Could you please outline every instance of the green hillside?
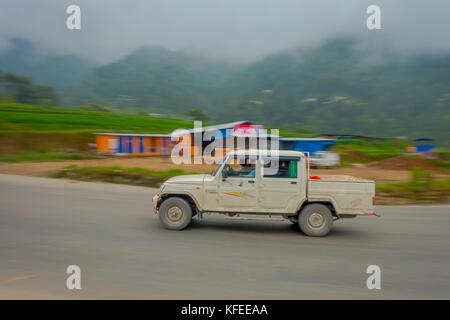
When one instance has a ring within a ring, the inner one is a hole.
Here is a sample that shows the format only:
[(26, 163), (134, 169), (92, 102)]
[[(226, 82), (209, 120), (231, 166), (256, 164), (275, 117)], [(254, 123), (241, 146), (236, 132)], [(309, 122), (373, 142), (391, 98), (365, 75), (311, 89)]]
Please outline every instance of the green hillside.
[(230, 65), (198, 56), (175, 52), (159, 47), (145, 47), (135, 51), (130, 55), (114, 63), (96, 69), (86, 77), (80, 84), (66, 88), (62, 93), (65, 106), (79, 105), (94, 102), (127, 111), (135, 111), (141, 109), (161, 113), (184, 113), (193, 108), (207, 109), (211, 107), (213, 98), (223, 90), (223, 84), (228, 80), (234, 69)]
[(325, 133), (341, 133), (380, 136), (384, 137), (405, 135), (411, 137), (419, 137), (424, 136), (437, 138), (442, 141), (449, 140), (450, 108), (450, 56), (404, 57), (387, 57), (382, 64), (365, 61), (368, 53), (353, 49), (355, 42), (348, 40), (342, 40), (329, 43), (315, 50), (291, 52), (271, 56), (251, 66), (235, 77), (233, 85), (228, 92), (224, 110), (219, 116), (226, 120), (238, 119), (252, 114), (256, 121), (268, 120), (271, 124), (308, 128)]
[[(177, 52), (159, 47), (144, 47), (113, 63), (93, 69), (77, 58), (52, 55), (45, 57), (38, 57), (28, 43), (15, 39), (13, 47), (0, 55), (0, 71), (11, 70), (20, 74), (31, 74), (38, 84), (57, 84), (57, 97), (47, 88), (30, 83), (25, 89), (19, 85), (14, 88), (10, 86), (8, 96), (22, 96), (11, 101), (35, 104), (59, 104), (68, 107), (94, 103), (109, 107), (121, 113), (136, 113), (140, 111), (176, 115), (185, 114), (188, 110), (199, 109), (208, 115), (211, 122), (220, 123), (228, 121), (247, 120), (292, 132), (299, 132), (299, 128), (317, 133), (357, 134), (384, 137), (406, 136), (410, 139), (422, 137), (436, 138), (439, 144), (450, 145), (450, 55), (439, 54), (418, 56), (396, 55), (374, 55), (370, 47), (363, 48), (356, 39), (336, 39), (314, 49), (298, 49), (278, 53), (246, 66), (184, 52)], [(131, 127), (116, 126), (114, 120), (123, 119), (127, 115), (111, 116), (111, 129), (152, 131), (138, 121), (127, 119)], [(93, 128), (85, 120), (78, 129)], [(41, 99), (34, 98), (38, 90)], [(24, 79), (16, 77), (20, 84)], [(7, 126), (16, 126), (13, 121)], [(45, 127), (46, 119), (40, 125)], [(49, 93), (43, 94), (44, 88)]]
[(135, 111), (141, 109), (151, 112), (168, 113), (182, 113), (194, 108), (199, 108), (206, 112), (214, 122), (232, 121), (245, 119), (293, 131), (302, 128), (310, 129), (316, 132), (358, 134), (385, 137), (399, 136), (436, 138), (446, 143), (450, 140), (450, 55), (420, 56), (386, 56), (373, 60), (369, 49), (355, 49), (359, 43), (355, 40), (342, 39), (331, 41), (318, 48), (309, 50), (294, 50), (270, 56), (260, 61), (245, 67), (161, 48), (143, 48), (116, 62), (96, 69), (79, 84), (65, 89), (61, 94), (65, 105), (71, 106), (92, 102), (103, 104), (124, 111)]
[(89, 144), (94, 142), (93, 133), (104, 132), (169, 133), (178, 128), (192, 128), (193, 122), (174, 119), (156, 118), (149, 116), (118, 113), (80, 110), (80, 108), (48, 107), (9, 103), (0, 103), (0, 162), (65, 160), (72, 159), (83, 159), (90, 156), (83, 153), (91, 151)]
[(156, 118), (149, 116), (125, 114), (121, 113), (106, 112), (86, 111), (75, 108), (51, 107), (44, 107), (7, 103), (0, 103), (0, 132), (30, 132), (34, 131), (45, 132), (68, 132), (73, 131), (96, 132), (105, 131), (128, 132), (153, 133), (169, 133), (178, 128), (189, 128), (193, 126), (193, 122), (174, 119)]

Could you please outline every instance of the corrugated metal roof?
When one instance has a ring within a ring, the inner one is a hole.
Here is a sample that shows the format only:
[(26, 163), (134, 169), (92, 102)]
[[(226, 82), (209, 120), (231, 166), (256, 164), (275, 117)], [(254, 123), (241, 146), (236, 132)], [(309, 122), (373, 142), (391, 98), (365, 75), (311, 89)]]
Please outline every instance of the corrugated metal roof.
[[(230, 129), (237, 125), (246, 124), (250, 124), (250, 122), (248, 121), (235, 121), (237, 122), (232, 122), (228, 123), (220, 124), (209, 126), (201, 126), (203, 127), (197, 129), (195, 128), (189, 129), (183, 128), (179, 128), (185, 130), (189, 133), (200, 132), (210, 131), (226, 129), (230, 128)], [(202, 129), (198, 131), (197, 132), (198, 129)]]
[[(209, 130), (219, 130), (223, 129), (234, 128), (235, 125), (246, 124), (250, 124), (250, 122), (248, 121), (235, 121), (237, 122), (233, 122), (215, 125), (209, 126), (201, 127), (201, 132), (202, 132)], [(171, 137), (171, 134), (155, 134), (133, 133), (94, 133), (97, 135), (101, 135), (122, 136), (139, 136), (160, 137)], [(190, 129), (185, 129), (189, 133), (194, 133), (194, 128)], [(185, 128), (181, 128), (179, 129), (183, 129)]]

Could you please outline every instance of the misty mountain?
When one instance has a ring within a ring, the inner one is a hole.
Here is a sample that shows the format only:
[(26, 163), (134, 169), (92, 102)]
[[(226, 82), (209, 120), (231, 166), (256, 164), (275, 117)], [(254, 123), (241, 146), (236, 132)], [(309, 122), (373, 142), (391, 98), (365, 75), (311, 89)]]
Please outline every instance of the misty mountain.
[(219, 112), (219, 118), (226, 120), (234, 120), (244, 118), (279, 126), (310, 128), (320, 132), (374, 135), (384, 137), (388, 136), (407, 135), (411, 137), (425, 136), (450, 138), (448, 128), (450, 121), (450, 55), (432, 56), (372, 56), (371, 51), (358, 49), (358, 43), (353, 40), (335, 40), (313, 50), (302, 50), (282, 53), (268, 57), (244, 70), (234, 77), (232, 86), (226, 95), (226, 112)]
[(235, 69), (230, 64), (187, 53), (174, 52), (161, 47), (145, 47), (135, 51), (131, 54), (116, 62), (96, 69), (91, 73), (78, 85), (70, 87), (63, 91), (66, 105), (79, 105), (95, 101), (97, 103), (128, 111), (142, 109), (149, 111), (167, 113), (183, 113), (194, 108), (209, 109), (211, 103), (223, 90), (224, 84), (229, 80)]
[(42, 84), (52, 86), (56, 88), (60, 88), (77, 83), (93, 69), (93, 65), (88, 61), (72, 55), (60, 55), (54, 54), (48, 55), (40, 54), (36, 48), (28, 41), (18, 38), (10, 39), (11, 45), (5, 50), (0, 53), (0, 71), (13, 73), (29, 77)]
[(329, 42), (315, 49), (282, 52), (245, 67), (180, 52), (175, 52), (159, 47), (143, 48), (112, 64), (95, 69), (79, 84), (62, 91), (66, 106), (94, 102), (125, 110), (143, 109), (150, 112), (183, 113), (193, 108), (201, 108), (215, 121), (249, 120), (292, 130), (300, 127), (312, 129), (317, 132), (362, 134), (386, 137), (401, 135), (413, 137), (425, 136), (449, 139), (450, 77), (450, 55), (406, 56), (382, 56), (374, 54), (370, 49), (362, 49), (355, 40), (342, 39)]

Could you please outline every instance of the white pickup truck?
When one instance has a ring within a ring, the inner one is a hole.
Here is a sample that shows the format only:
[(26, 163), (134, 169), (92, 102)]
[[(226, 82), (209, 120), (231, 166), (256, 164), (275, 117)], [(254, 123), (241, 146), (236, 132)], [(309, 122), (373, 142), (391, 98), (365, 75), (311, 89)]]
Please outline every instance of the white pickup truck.
[(184, 175), (171, 178), (162, 185), (159, 192), (153, 199), (154, 210), (159, 216), (160, 221), (165, 228), (173, 230), (181, 230), (187, 227), (195, 214), (201, 219), (204, 212), (225, 214), (232, 216), (243, 214), (268, 215), (277, 215), (298, 224), (301, 230), (308, 236), (326, 236), (332, 228), (333, 221), (342, 218), (353, 218), (359, 215), (377, 215), (374, 210), (375, 184), (371, 181), (343, 175), (310, 176), (309, 165), (304, 153), (295, 151), (279, 151), (275, 153), (268, 150), (241, 150), (229, 153), (221, 164), (210, 174)]

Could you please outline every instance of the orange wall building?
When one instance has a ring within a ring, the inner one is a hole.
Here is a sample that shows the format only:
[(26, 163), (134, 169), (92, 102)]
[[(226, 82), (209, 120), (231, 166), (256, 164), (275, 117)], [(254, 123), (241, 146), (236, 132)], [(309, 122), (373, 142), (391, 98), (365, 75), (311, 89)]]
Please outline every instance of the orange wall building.
[(111, 133), (97, 133), (95, 139), (97, 150), (100, 153), (111, 155), (170, 155), (172, 148), (176, 143), (171, 140), (171, 136), (167, 134), (133, 134)]

